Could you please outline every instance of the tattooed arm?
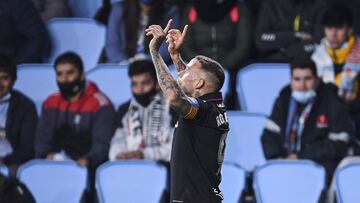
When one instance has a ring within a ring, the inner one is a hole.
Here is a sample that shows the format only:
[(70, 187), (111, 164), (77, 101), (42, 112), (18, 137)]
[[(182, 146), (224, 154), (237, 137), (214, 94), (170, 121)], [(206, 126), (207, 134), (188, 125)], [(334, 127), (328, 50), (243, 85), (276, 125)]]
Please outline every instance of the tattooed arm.
[(159, 49), (162, 43), (165, 39), (165, 36), (170, 27), (171, 21), (170, 19), (167, 25), (164, 30), (158, 25), (153, 25), (149, 26), (149, 28), (145, 30), (147, 36), (152, 36), (152, 40), (150, 42), (149, 47), (153, 62), (155, 67), (158, 80), (160, 86), (163, 92), (169, 100), (172, 107), (181, 115), (186, 116), (190, 112), (191, 108), (191, 99), (188, 97), (186, 95), (172, 75), (163, 59), (159, 53)]
[(181, 77), (183, 72), (186, 68), (186, 64), (185, 63), (182, 59), (180, 55), (180, 49), (182, 45), (188, 30), (188, 25), (185, 25), (185, 26), (182, 33), (177, 29), (173, 29), (169, 30), (167, 35), (166, 38), (167, 39), (166, 42), (169, 43), (168, 48), (169, 53), (178, 73), (179, 77)]

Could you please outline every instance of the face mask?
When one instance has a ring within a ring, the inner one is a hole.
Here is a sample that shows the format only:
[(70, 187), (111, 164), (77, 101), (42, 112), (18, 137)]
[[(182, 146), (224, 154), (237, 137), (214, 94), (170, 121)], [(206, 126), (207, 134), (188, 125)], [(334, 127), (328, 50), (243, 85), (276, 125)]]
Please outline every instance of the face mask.
[(293, 90), (291, 95), (296, 101), (300, 103), (305, 104), (313, 100), (313, 99), (316, 95), (316, 92), (314, 90), (302, 91)]
[(140, 104), (145, 107), (147, 107), (151, 102), (153, 98), (157, 92), (157, 91), (154, 87), (154, 89), (146, 93), (142, 94), (135, 94), (133, 93), (135, 100)]
[(61, 95), (67, 100), (71, 98), (77, 94), (81, 91), (82, 91), (85, 86), (85, 80), (82, 80), (79, 78), (74, 81), (70, 82), (57, 82)]

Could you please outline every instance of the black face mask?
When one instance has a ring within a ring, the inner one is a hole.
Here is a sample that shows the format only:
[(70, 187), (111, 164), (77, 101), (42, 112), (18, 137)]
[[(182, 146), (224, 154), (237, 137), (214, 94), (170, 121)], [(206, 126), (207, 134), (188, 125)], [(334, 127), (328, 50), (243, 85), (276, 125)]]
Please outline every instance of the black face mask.
[(156, 90), (155, 88), (150, 91), (146, 93), (142, 94), (137, 94), (133, 93), (135, 100), (140, 104), (145, 107), (147, 107), (151, 102), (153, 98), (156, 94), (157, 92), (157, 88)]
[(84, 89), (85, 85), (85, 80), (82, 80), (79, 78), (74, 81), (70, 82), (57, 82), (60, 92), (63, 97), (68, 100), (77, 94)]

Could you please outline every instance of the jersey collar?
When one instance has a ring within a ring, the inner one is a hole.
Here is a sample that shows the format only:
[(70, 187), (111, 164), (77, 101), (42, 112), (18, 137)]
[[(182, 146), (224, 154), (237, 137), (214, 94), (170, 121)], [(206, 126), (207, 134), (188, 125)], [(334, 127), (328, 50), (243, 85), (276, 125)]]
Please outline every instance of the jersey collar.
[(221, 92), (215, 92), (213, 93), (209, 93), (201, 96), (200, 99), (204, 100), (211, 103), (219, 104), (223, 102), (222, 96)]

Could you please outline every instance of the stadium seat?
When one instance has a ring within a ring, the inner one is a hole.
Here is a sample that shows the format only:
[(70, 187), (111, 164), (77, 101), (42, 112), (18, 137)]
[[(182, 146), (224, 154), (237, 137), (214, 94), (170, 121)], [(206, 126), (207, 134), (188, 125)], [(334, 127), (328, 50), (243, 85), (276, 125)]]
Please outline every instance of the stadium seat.
[(67, 0), (68, 4), (70, 7), (74, 15), (74, 17), (87, 18), (94, 18), (97, 11), (101, 8), (103, 0)]
[(237, 78), (237, 89), (239, 97), (242, 110), (249, 112), (260, 113), (267, 115), (270, 114), (275, 100), (283, 87), (290, 82), (290, 69), (288, 64), (256, 63), (258, 64), (252, 64), (246, 67), (239, 71)]
[(5, 165), (0, 165), (0, 173), (1, 173), (6, 176), (10, 175), (9, 174), (9, 170), (7, 166)]
[(325, 170), (322, 166), (318, 165), (311, 161), (307, 160), (276, 160), (267, 162), (264, 166), (259, 167), (255, 172), (253, 186), (256, 196), (257, 203), (318, 203), (320, 199), (321, 195), (325, 188)]
[(47, 25), (52, 43), (52, 51), (49, 58), (46, 60), (50, 63), (53, 63), (57, 56), (67, 51), (72, 51), (78, 53), (81, 57), (84, 63), (84, 69), (87, 70), (94, 68), (97, 65), (105, 43), (105, 33), (106, 29), (105, 26), (98, 23), (93, 19), (75, 18), (55, 18), (47, 22)]
[(248, 172), (253, 171), (257, 167), (265, 163), (265, 159), (261, 142), (261, 137), (266, 120), (265, 116), (258, 114), (236, 111), (228, 111), (227, 114), (229, 122), (230, 128), (226, 143), (225, 156), (225, 161), (228, 162), (236, 163)]
[(117, 202), (132, 203), (142, 202), (151, 203), (158, 203), (166, 186), (166, 168), (163, 166), (150, 161), (138, 161), (133, 160), (129, 161), (123, 161), (107, 162), (99, 167), (96, 172), (96, 187), (100, 203), (119, 203)]
[(23, 64), (18, 66), (17, 80), (15, 83), (14, 88), (19, 90), (33, 100), (36, 106), (38, 112), (40, 115), (42, 104), (49, 95), (59, 90), (56, 83), (56, 76), (54, 68), (51, 64)]
[(337, 202), (340, 203), (358, 203), (360, 199), (360, 194), (358, 186), (360, 185), (360, 163), (352, 163), (337, 169), (336, 174), (335, 172), (336, 184), (336, 190)]
[(92, 70), (87, 73), (87, 79), (88, 79), (96, 83), (101, 90), (108, 96), (113, 103), (116, 108), (121, 104), (132, 98), (131, 85), (131, 81), (128, 75), (128, 65), (103, 64), (99, 64), (96, 68)]
[(63, 161), (33, 160), (22, 165), (18, 170), (17, 175), (18, 179), (26, 185), (32, 193), (37, 203), (79, 203), (87, 185), (87, 170), (85, 167), (81, 167), (75, 162), (71, 161), (67, 162)]
[(224, 194), (224, 198), (223, 203), (238, 203), (241, 198), (242, 193), (245, 188), (246, 177), (245, 172), (243, 169), (234, 164), (228, 163), (224, 163), (222, 166), (221, 175), (222, 173), (222, 180), (220, 185), (220, 189), (223, 193)]

